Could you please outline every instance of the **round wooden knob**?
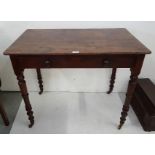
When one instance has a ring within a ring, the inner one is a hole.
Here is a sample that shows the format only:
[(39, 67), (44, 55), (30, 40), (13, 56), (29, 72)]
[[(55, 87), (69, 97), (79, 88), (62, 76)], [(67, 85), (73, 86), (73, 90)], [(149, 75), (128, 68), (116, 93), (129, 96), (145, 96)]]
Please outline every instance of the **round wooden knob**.
[(45, 63), (46, 64), (48, 65), (52, 62), (50, 60), (46, 60)]
[(46, 67), (51, 67), (51, 63), (52, 65), (51, 60), (47, 60), (44, 62)]
[(104, 60), (103, 63), (105, 64), (109, 64), (111, 62), (108, 60)]

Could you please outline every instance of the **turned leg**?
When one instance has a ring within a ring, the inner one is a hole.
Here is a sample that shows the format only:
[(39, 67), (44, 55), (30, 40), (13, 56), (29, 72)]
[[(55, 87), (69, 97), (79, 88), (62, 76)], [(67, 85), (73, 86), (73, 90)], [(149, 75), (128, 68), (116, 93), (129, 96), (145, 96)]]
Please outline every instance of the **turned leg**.
[(138, 76), (133, 74), (131, 70), (131, 74), (128, 86), (127, 94), (126, 95), (126, 99), (122, 109), (120, 120), (120, 125), (119, 123), (118, 129), (122, 129), (121, 128), (125, 122), (126, 120), (127, 115), (129, 110), (129, 107), (132, 96), (133, 93), (137, 82)]
[(137, 58), (136, 62), (135, 63), (131, 69), (130, 67), (131, 74), (129, 82), (127, 91), (126, 96), (126, 97), (122, 110), (120, 119), (120, 123), (118, 127), (118, 129), (122, 129), (121, 128), (125, 122), (126, 120), (126, 118), (128, 114), (129, 109), (129, 105), (130, 105), (133, 94), (137, 83), (138, 77), (138, 76), (140, 73), (143, 62), (145, 56), (143, 55), (139, 55)]
[(29, 100), (27, 88), (26, 83), (24, 79), (23, 70), (19, 71), (21, 72), (16, 73), (18, 82), (20, 88), (21, 94), (25, 103), (25, 108), (27, 112), (28, 117), (30, 121), (29, 127), (32, 127), (34, 123), (34, 118), (32, 108)]
[(40, 68), (38, 68), (36, 69), (37, 73), (38, 81), (40, 90), (39, 93), (40, 94), (44, 93), (43, 92), (43, 84), (41, 72)]
[(0, 103), (0, 113), (2, 117), (3, 121), (6, 126), (9, 126), (9, 121), (6, 113), (2, 105)]
[(116, 73), (117, 68), (113, 68), (112, 71), (112, 73), (109, 87), (109, 91), (107, 91), (107, 94), (110, 94), (113, 90), (115, 81)]

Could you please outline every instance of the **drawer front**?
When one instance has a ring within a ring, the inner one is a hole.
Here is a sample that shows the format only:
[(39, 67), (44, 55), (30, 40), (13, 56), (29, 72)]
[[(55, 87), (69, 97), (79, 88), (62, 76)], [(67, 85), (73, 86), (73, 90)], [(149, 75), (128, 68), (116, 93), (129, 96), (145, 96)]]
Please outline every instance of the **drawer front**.
[(93, 56), (82, 55), (84, 56), (78, 55), (74, 56), (70, 55), (63, 56), (59, 55), (61, 56), (17, 56), (16, 59), (18, 62), (18, 64), (24, 68), (110, 68), (114, 67), (121, 68), (128, 68), (135, 64), (136, 58), (136, 56), (130, 55), (105, 55), (101, 56), (97, 55)]

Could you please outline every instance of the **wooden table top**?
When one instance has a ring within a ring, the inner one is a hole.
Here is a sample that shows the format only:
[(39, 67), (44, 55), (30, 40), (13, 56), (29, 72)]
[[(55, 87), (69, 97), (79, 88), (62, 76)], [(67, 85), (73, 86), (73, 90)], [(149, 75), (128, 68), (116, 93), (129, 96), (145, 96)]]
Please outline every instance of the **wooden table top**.
[(29, 29), (24, 32), (4, 53), (6, 55), (62, 55), (70, 55), (75, 54), (80, 55), (84, 54), (85, 55), (90, 54), (88, 55), (99, 54), (147, 54), (151, 53), (149, 49), (147, 48), (130, 33), (125, 29), (123, 28), (117, 28), (111, 29), (107, 28), (109, 29)]

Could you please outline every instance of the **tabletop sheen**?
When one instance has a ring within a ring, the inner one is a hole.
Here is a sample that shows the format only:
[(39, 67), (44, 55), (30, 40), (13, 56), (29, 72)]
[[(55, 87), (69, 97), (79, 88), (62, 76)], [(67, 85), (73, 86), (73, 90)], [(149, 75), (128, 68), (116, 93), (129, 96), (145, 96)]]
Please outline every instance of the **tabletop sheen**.
[(24, 32), (4, 53), (6, 55), (62, 55), (71, 55), (75, 54), (79, 55), (96, 54), (94, 55), (101, 54), (149, 54), (150, 50), (147, 48), (139, 41), (127, 30), (123, 28), (109, 28), (105, 29), (29, 29)]

